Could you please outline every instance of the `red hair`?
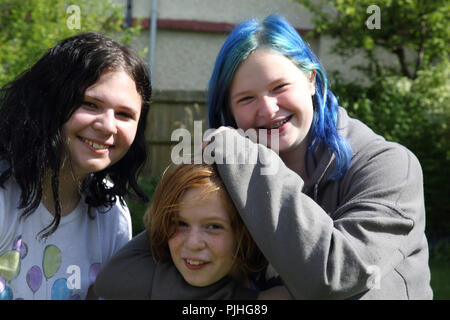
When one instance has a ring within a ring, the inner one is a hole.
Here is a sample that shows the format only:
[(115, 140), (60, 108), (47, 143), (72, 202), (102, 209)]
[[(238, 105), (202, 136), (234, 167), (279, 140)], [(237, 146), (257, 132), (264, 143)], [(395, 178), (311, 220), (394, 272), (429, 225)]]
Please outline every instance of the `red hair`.
[(179, 211), (182, 205), (186, 205), (182, 201), (184, 195), (187, 190), (193, 188), (198, 188), (202, 191), (197, 198), (202, 198), (213, 192), (218, 192), (222, 204), (229, 214), (232, 229), (236, 244), (235, 253), (235, 266), (245, 274), (262, 270), (267, 265), (267, 261), (253, 240), (249, 232), (238, 213), (224, 185), (219, 176), (215, 165), (199, 164), (181, 164), (171, 171), (166, 173), (157, 187), (151, 205), (147, 210), (144, 216), (144, 221), (147, 233), (150, 239), (151, 249), (155, 257), (161, 260), (167, 260), (171, 258), (168, 244), (168, 240), (172, 236), (174, 228), (173, 227), (177, 220)]

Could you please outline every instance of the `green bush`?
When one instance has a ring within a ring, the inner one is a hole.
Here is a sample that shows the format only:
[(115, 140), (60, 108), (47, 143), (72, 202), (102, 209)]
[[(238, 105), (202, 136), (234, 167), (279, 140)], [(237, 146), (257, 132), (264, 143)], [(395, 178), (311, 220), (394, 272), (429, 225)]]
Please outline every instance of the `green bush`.
[(159, 178), (155, 177), (147, 178), (141, 177), (138, 182), (140, 186), (149, 198), (151, 200), (147, 203), (144, 203), (140, 200), (129, 197), (125, 199), (129, 208), (132, 220), (132, 226), (133, 236), (137, 235), (145, 229), (143, 221), (143, 217), (145, 212), (150, 204), (153, 197), (154, 192), (159, 181)]
[(431, 286), (433, 290), (435, 300), (450, 300), (450, 283), (448, 273), (449, 268), (450, 270), (450, 243), (449, 239), (443, 239), (436, 242), (430, 246), (430, 256), (429, 263), (431, 271)]
[(361, 120), (379, 134), (391, 141), (395, 141), (407, 147), (417, 156), (421, 163), (424, 175), (424, 188), (427, 219), (427, 233), (431, 239), (438, 238), (449, 235), (450, 225), (449, 214), (450, 202), (449, 193), (450, 143), (450, 63), (443, 62), (431, 68), (419, 71), (417, 78), (413, 80), (402, 76), (388, 76), (372, 79), (372, 84), (367, 88), (355, 83), (345, 83), (337, 76), (335, 80), (336, 85), (332, 89), (337, 96), (340, 104), (348, 111), (351, 116)]
[[(85, 0), (0, 0), (0, 87), (11, 81), (22, 72), (33, 65), (47, 50), (55, 45), (60, 40), (79, 33), (92, 31), (99, 32), (112, 36), (125, 45), (129, 45), (140, 33), (141, 27), (139, 23), (132, 27), (126, 29), (122, 28), (124, 21), (124, 6), (112, 0), (99, 0), (95, 1)], [(76, 6), (79, 10), (79, 29), (68, 26), (68, 22), (74, 17), (73, 11), (67, 11), (70, 6)]]

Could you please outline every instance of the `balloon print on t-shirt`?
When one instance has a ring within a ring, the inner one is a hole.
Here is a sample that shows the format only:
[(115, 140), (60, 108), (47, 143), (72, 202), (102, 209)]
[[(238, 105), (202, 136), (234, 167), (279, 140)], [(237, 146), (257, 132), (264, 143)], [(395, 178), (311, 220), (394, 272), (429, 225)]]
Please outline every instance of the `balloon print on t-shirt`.
[(59, 269), (62, 261), (61, 252), (59, 248), (54, 245), (49, 245), (44, 249), (43, 268), (44, 274), (47, 280), (51, 278)]
[(21, 235), (13, 243), (12, 250), (7, 251), (0, 256), (0, 300), (9, 300), (13, 299), (13, 293), (11, 288), (6, 284), (14, 279), (19, 275), (20, 271), (20, 267), (21, 257), (25, 257), (27, 253), (27, 249), (26, 244), (22, 242)]
[(100, 269), (102, 265), (101, 263), (95, 263), (91, 265), (89, 269), (89, 284), (90, 284), (94, 283), (98, 273), (99, 273)]
[(28, 252), (28, 247), (26, 243), (22, 240), (22, 236), (20, 234), (13, 243), (12, 251), (13, 250), (15, 250), (19, 252), (20, 254), (20, 259), (24, 259), (27, 256)]
[(68, 300), (70, 299), (72, 294), (72, 290), (69, 289), (67, 283), (67, 279), (63, 278), (58, 278), (53, 284), (51, 294), (51, 299), (54, 300)]
[(34, 295), (40, 287), (42, 282), (42, 278), (43, 278), (41, 269), (37, 266), (35, 265), (30, 268), (31, 269), (27, 272), (26, 279), (27, 283)]
[(10, 281), (16, 278), (20, 271), (20, 255), (19, 251), (15, 250), (11, 250), (4, 253), (4, 254), (0, 256), (0, 274), (6, 281)]
[(22, 236), (18, 236), (13, 243), (12, 250), (6, 252), (0, 256), (0, 274), (6, 281), (10, 281), (16, 278), (20, 272), (20, 266), (21, 258), (25, 257), (27, 253), (28, 249), (26, 245), (22, 240)]
[(6, 281), (1, 275), (0, 277), (0, 300), (11, 300), (13, 299), (13, 295), (12, 291), (10, 287), (6, 285)]

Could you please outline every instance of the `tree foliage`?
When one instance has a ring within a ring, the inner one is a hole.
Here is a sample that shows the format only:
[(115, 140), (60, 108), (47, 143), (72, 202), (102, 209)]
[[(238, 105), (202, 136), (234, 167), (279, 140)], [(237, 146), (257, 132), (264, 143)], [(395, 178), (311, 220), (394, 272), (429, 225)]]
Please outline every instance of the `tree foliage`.
[[(337, 95), (340, 105), (347, 109), (350, 115), (361, 120), (379, 134), (389, 140), (401, 143), (414, 152), (421, 162), (424, 174), (424, 187), (427, 218), (427, 231), (430, 237), (450, 236), (450, 221), (448, 217), (450, 213), (449, 183), (450, 173), (450, 63), (449, 59), (450, 47), (450, 2), (443, 0), (430, 1), (422, 0), (337, 0), (321, 1), (297, 0), (310, 10), (315, 24), (314, 36), (325, 35), (332, 37), (337, 43), (328, 49), (334, 53), (351, 59), (356, 52), (363, 52), (367, 60), (357, 68), (363, 70), (370, 81), (370, 85), (364, 85), (360, 82), (346, 82), (339, 73), (332, 74), (332, 91)], [(373, 5), (379, 6), (380, 29), (370, 29), (366, 24), (372, 13), (366, 9)], [(379, 52), (387, 51), (393, 54), (397, 63), (382, 61)]]
[[(307, 8), (312, 14), (312, 20), (315, 25), (315, 34), (328, 35), (337, 40), (337, 44), (331, 49), (337, 54), (350, 58), (358, 50), (362, 50), (370, 63), (365, 69), (371, 77), (379, 75), (389, 67), (381, 64), (374, 49), (383, 48), (397, 57), (398, 67), (396, 71), (407, 77), (412, 79), (416, 78), (419, 71), (442, 61), (448, 61), (449, 57), (450, 29), (449, 25), (450, 17), (450, 2), (446, 0), (337, 0), (323, 1), (297, 0)], [(366, 24), (374, 12), (368, 9), (375, 5), (379, 8), (380, 28), (369, 29)]]
[[(0, 86), (10, 81), (16, 76), (30, 66), (47, 50), (55, 45), (58, 41), (81, 32), (92, 31), (101, 32), (116, 38), (124, 44), (128, 44), (139, 32), (138, 26), (124, 30), (122, 26), (124, 18), (124, 7), (110, 0), (98, 0), (94, 1), (86, 0), (0, 0)], [(76, 13), (67, 9), (72, 5), (79, 6), (79, 30), (69, 23)]]
[(388, 140), (398, 142), (412, 150), (419, 159), (421, 163), (424, 175), (424, 188), (427, 217), (427, 231), (431, 238), (449, 236), (450, 222), (448, 218), (450, 211), (449, 184), (450, 168), (450, 65), (448, 62), (418, 72), (416, 79), (412, 80), (404, 76), (394, 75), (375, 79), (370, 87), (366, 88), (356, 83), (346, 83), (342, 81), (336, 81), (336, 85), (332, 89), (337, 96), (341, 106), (347, 110), (351, 116), (359, 119)]

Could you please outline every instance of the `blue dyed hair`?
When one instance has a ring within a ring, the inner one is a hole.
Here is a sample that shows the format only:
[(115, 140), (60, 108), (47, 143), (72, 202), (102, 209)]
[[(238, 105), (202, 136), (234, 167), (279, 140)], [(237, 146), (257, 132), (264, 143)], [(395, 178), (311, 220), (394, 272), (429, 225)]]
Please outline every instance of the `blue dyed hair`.
[(327, 89), (327, 78), (319, 60), (294, 28), (282, 17), (278, 15), (270, 15), (261, 23), (253, 19), (245, 21), (236, 27), (226, 40), (217, 57), (213, 72), (209, 82), (207, 101), (209, 113), (209, 123), (211, 128), (217, 128), (221, 126), (231, 126), (237, 128), (236, 123), (231, 113), (229, 103), (229, 91), (234, 74), (240, 63), (254, 50), (261, 47), (270, 49), (282, 54), (292, 60), (300, 70), (305, 72), (316, 71), (315, 84), (315, 93), (313, 97), (314, 113), (305, 160), (310, 153), (315, 160), (314, 152), (320, 144), (324, 144), (334, 155), (336, 163), (332, 178), (339, 179), (347, 170), (350, 160), (350, 148), (345, 139), (339, 135), (336, 128), (337, 124), (338, 106), (337, 100), (333, 93)]

